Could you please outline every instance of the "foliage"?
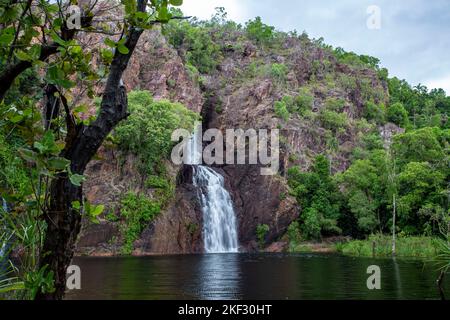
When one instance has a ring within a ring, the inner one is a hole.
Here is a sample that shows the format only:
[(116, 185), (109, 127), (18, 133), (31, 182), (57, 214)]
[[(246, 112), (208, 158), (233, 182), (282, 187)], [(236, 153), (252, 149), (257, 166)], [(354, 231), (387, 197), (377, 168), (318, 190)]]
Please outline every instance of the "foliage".
[[(327, 98), (325, 102), (325, 105), (326, 109), (331, 111), (338, 112), (342, 112), (345, 104), (345, 100), (340, 98)], [(308, 101), (308, 105), (311, 106), (312, 104), (312, 102), (311, 99), (309, 103)]]
[(186, 61), (186, 65), (195, 67), (200, 73), (210, 73), (214, 71), (222, 59), (221, 46), (214, 36), (210, 27), (205, 23), (194, 21), (179, 21), (173, 20), (163, 27), (163, 31), (170, 44), (180, 51), (184, 52), (184, 57)]
[(253, 20), (251, 20), (246, 23), (245, 29), (249, 38), (255, 41), (259, 45), (268, 45), (274, 40), (275, 36), (275, 27), (267, 25), (262, 22), (261, 17), (257, 17)]
[(300, 218), (302, 234), (307, 238), (317, 239), (324, 235), (340, 234), (341, 230), (337, 225), (337, 220), (339, 216), (339, 203), (337, 186), (332, 179), (330, 173), (329, 161), (323, 154), (316, 157), (314, 165), (311, 172), (304, 173), (297, 167), (293, 167), (288, 170), (288, 182), (291, 189), (291, 194), (296, 197), (297, 201), (302, 208), (302, 212)]
[(408, 113), (401, 103), (395, 103), (393, 104), (387, 108), (387, 112), (386, 116), (387, 120), (401, 127), (405, 127), (408, 123)]
[(400, 165), (403, 166), (410, 162), (428, 162), (433, 165), (441, 167), (445, 166), (446, 160), (448, 156), (445, 151), (447, 149), (450, 142), (450, 131), (437, 128), (426, 127), (416, 130), (412, 130), (394, 137), (393, 148)]
[(284, 64), (280, 63), (275, 63), (271, 65), (270, 74), (270, 75), (273, 79), (279, 83), (284, 83), (286, 80), (287, 75), (288, 71), (288, 67)]
[(122, 248), (122, 254), (131, 254), (133, 247), (133, 243), (140, 235), (144, 227), (154, 219), (160, 212), (161, 208), (159, 203), (143, 195), (132, 192), (128, 192), (121, 200), (121, 207), (120, 216), (123, 221), (122, 229), (122, 233), (124, 236), (124, 244)]
[(385, 183), (387, 178), (385, 174), (380, 174), (380, 172), (385, 172), (384, 163), (377, 162), (372, 159), (356, 160), (347, 171), (345, 171), (340, 178), (341, 184), (344, 188), (343, 196), (347, 199), (348, 206), (357, 221), (357, 225), (360, 231), (365, 234), (374, 232), (380, 223), (380, 207), (384, 202)]
[(337, 131), (340, 129), (346, 128), (348, 125), (348, 118), (346, 113), (344, 112), (340, 112), (340, 113), (333, 111), (328, 110), (326, 109), (322, 109), (318, 115), (318, 118), (324, 128), (335, 131)]
[(300, 226), (298, 221), (293, 221), (289, 226), (287, 231), (287, 235), (289, 240), (289, 251), (295, 251), (295, 250), (299, 244), (301, 239), (300, 234)]
[(259, 247), (262, 249), (264, 246), (266, 239), (265, 241), (266, 236), (270, 229), (268, 225), (266, 224), (258, 224), (256, 230), (256, 234), (258, 242)]
[(372, 101), (370, 101), (366, 103), (364, 113), (364, 117), (368, 120), (370, 120), (378, 124), (383, 124), (385, 123), (386, 115), (386, 109), (384, 105), (385, 104), (377, 104)]
[(308, 88), (303, 87), (299, 90), (299, 94), (295, 99), (296, 110), (299, 114), (303, 114), (305, 111), (309, 111), (313, 108), (314, 100), (314, 96), (313, 96)]
[(353, 52), (346, 52), (342, 47), (337, 47), (333, 52), (335, 56), (338, 60), (341, 63), (361, 68), (365, 67), (366, 68), (371, 68), (377, 70), (379, 69), (380, 59), (366, 55), (358, 55)]
[[(346, 255), (370, 257), (374, 255), (376, 257), (388, 257), (392, 255), (392, 237), (376, 234), (378, 235), (372, 235), (366, 240), (355, 240), (337, 244), (336, 247), (337, 251)], [(438, 246), (439, 240), (431, 237), (398, 237), (396, 244), (396, 255), (400, 257), (413, 257), (422, 258), (435, 257), (438, 251)]]
[(192, 130), (195, 120), (199, 120), (197, 114), (189, 110), (179, 103), (172, 103), (166, 100), (154, 101), (148, 91), (133, 91), (129, 93), (129, 109), (131, 114), (126, 121), (122, 122), (115, 130), (115, 135), (121, 149), (125, 152), (130, 152), (138, 155), (141, 161), (141, 169), (142, 173), (153, 174), (158, 173), (158, 165), (164, 159), (168, 158), (174, 144), (171, 140), (171, 135), (174, 130), (183, 128)]
[(431, 228), (430, 232), (437, 233), (436, 227), (431, 225), (434, 219), (429, 219), (435, 216), (439, 217), (444, 215), (443, 209), (439, 205), (443, 199), (443, 192), (445, 185), (445, 177), (443, 173), (433, 169), (427, 162), (409, 162), (399, 176), (399, 198), (398, 202), (399, 212), (399, 225), (409, 233), (416, 234), (422, 234), (426, 232), (427, 228)]
[(282, 119), (285, 121), (289, 120), (290, 114), (290, 113), (287, 108), (286, 103), (283, 101), (276, 101), (274, 105), (274, 110), (277, 117)]
[(395, 77), (388, 80), (388, 85), (391, 104), (400, 103), (404, 106), (408, 113), (410, 121), (415, 128), (419, 128), (429, 126), (439, 126), (443, 128), (448, 128), (449, 124), (448, 120), (450, 109), (450, 97), (448, 97), (443, 89), (433, 89), (429, 91), (428, 88), (420, 84), (414, 87), (413, 87), (404, 80), (400, 80)]

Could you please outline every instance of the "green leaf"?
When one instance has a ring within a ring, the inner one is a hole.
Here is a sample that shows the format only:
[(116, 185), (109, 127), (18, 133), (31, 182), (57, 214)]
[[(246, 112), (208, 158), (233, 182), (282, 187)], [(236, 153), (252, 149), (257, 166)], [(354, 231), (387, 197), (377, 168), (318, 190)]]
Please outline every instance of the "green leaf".
[(82, 185), (80, 184), (86, 180), (85, 176), (77, 174), (71, 174), (69, 177), (70, 180), (73, 185), (77, 186), (81, 186)]
[(77, 209), (75, 210), (80, 210), (81, 206), (80, 202), (78, 201), (73, 201), (72, 204), (72, 208)]
[(32, 162), (36, 161), (37, 157), (37, 154), (33, 151), (28, 149), (22, 148), (21, 148), (18, 150), (21, 157), (26, 161)]
[(17, 114), (15, 115), (9, 119), (11, 122), (15, 124), (21, 122), (23, 119), (24, 118), (23, 115), (19, 114)]
[(56, 144), (54, 135), (52, 131), (47, 131), (43, 136), (41, 140), (42, 141), (37, 141), (34, 143), (34, 147), (39, 150), (40, 154), (57, 154), (60, 150), (60, 149), (57, 144)]
[(96, 217), (102, 213), (104, 211), (105, 207), (104, 205), (97, 205), (99, 206), (95, 206), (93, 209), (92, 208), (90, 213), (91, 217)]
[(64, 158), (60, 157), (53, 157), (49, 159), (48, 159), (47, 163), (49, 168), (56, 170), (62, 170), (66, 169), (69, 164), (70, 166), (70, 161)]
[(14, 38), (14, 34), (15, 30), (14, 27), (8, 27), (1, 32), (0, 37), (0, 44), (6, 46), (10, 44), (13, 40)]
[(66, 41), (65, 41), (61, 38), (59, 36), (56, 32), (53, 31), (51, 34), (51, 38), (58, 44), (63, 47), (67, 46), (66, 45)]
[(112, 48), (115, 48), (116, 47), (116, 43), (112, 40), (108, 38), (107, 37), (104, 41), (104, 43), (108, 46)]
[(169, 1), (172, 6), (181, 6), (183, 4), (183, 0), (171, 0)]
[(25, 52), (21, 50), (19, 50), (15, 52), (16, 57), (20, 60), (25, 61), (32, 61), (32, 59), (30, 55), (29, 55)]
[(37, 44), (34, 44), (30, 49), (28, 55), (33, 59), (31, 60), (35, 60), (39, 59), (41, 52), (41, 46)]
[(168, 10), (167, 6), (164, 6), (164, 5), (160, 8), (158, 16), (158, 20), (164, 22), (169, 20), (171, 16)]
[(120, 53), (125, 55), (129, 53), (129, 49), (124, 45), (123, 44), (119, 44), (117, 48)]
[(52, 65), (54, 66), (49, 67), (47, 73), (47, 77), (49, 82), (56, 85), (62, 86), (62, 87), (67, 89), (71, 88), (75, 86), (75, 83), (67, 79), (66, 78), (64, 71), (58, 66), (56, 65)]

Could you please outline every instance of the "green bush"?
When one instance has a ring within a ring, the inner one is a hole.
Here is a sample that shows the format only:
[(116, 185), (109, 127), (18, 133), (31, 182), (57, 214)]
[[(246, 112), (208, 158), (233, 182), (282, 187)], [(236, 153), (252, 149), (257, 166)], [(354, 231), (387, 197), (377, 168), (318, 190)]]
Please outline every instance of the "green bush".
[(174, 182), (170, 181), (165, 175), (162, 176), (150, 175), (145, 182), (145, 187), (155, 189), (155, 194), (161, 205), (161, 206), (165, 206), (168, 200), (169, 200), (173, 197), (175, 190), (175, 186)]
[(253, 20), (251, 20), (246, 23), (246, 28), (247, 36), (252, 40), (256, 41), (257, 44), (261, 45), (261, 44), (265, 45), (269, 44), (274, 40), (275, 36), (275, 28), (271, 26), (267, 25), (263, 23), (260, 17), (257, 17)]
[(386, 116), (386, 109), (384, 105), (385, 104), (376, 104), (372, 101), (370, 101), (366, 103), (364, 113), (364, 117), (368, 120), (374, 121), (375, 123), (380, 124), (384, 124)]
[(405, 127), (408, 123), (408, 113), (404, 107), (403, 104), (399, 103), (393, 103), (395, 104), (389, 106), (387, 109), (387, 120), (401, 127)]
[(314, 100), (314, 96), (313, 96), (308, 88), (301, 88), (299, 92), (299, 94), (295, 99), (297, 110), (296, 110), (299, 114), (303, 114), (305, 111), (310, 110), (313, 108)]
[(265, 238), (267, 234), (270, 229), (268, 225), (266, 224), (258, 224), (257, 226), (256, 233), (258, 241), (259, 247), (262, 249), (264, 247), (265, 243)]
[(281, 101), (277, 101), (274, 105), (274, 110), (277, 117), (282, 119), (285, 121), (289, 120), (290, 114), (288, 110), (285, 102)]
[(325, 105), (326, 109), (331, 111), (338, 112), (342, 112), (345, 104), (345, 100), (340, 98), (336, 98), (332, 97), (333, 98), (327, 98), (325, 102)]
[(337, 226), (337, 219), (339, 216), (339, 195), (336, 183), (331, 179), (329, 161), (324, 155), (317, 155), (311, 172), (302, 172), (299, 167), (292, 167), (288, 169), (288, 184), (290, 188), (290, 192), (296, 199), (298, 204), (303, 208), (300, 217), (302, 235), (306, 238), (318, 239), (323, 235), (333, 235), (340, 234), (341, 230)]
[(18, 156), (17, 148), (7, 143), (0, 130), (0, 194), (6, 195), (2, 190), (9, 190), (9, 192), (14, 193), (14, 196), (18, 198), (31, 193), (31, 191), (25, 163)]
[[(367, 257), (375, 255), (377, 257), (387, 257), (392, 255), (392, 238), (389, 236), (380, 235), (372, 235), (366, 240), (355, 240), (340, 244), (336, 246), (337, 251), (345, 255), (358, 256), (365, 256)], [(435, 257), (438, 252), (438, 240), (430, 237), (398, 237), (396, 241), (396, 255), (400, 257), (409, 257), (426, 258)]]
[(130, 152), (136, 154), (141, 159), (141, 172), (149, 174), (160, 173), (156, 172), (162, 160), (169, 157), (174, 144), (171, 140), (171, 135), (174, 130), (179, 128), (192, 129), (195, 121), (200, 118), (197, 114), (189, 110), (179, 103), (172, 103), (166, 100), (154, 101), (148, 91), (133, 91), (128, 94), (130, 116), (127, 120), (122, 122), (116, 127), (114, 135), (118, 142), (120, 149), (126, 152)]
[(289, 240), (289, 251), (294, 251), (295, 249), (299, 244), (301, 239), (300, 234), (300, 229), (299, 222), (297, 221), (293, 221), (289, 226), (287, 231), (287, 235)]
[(346, 128), (348, 125), (348, 119), (347, 114), (343, 112), (339, 113), (332, 111), (324, 109), (319, 113), (318, 118), (324, 128), (331, 130), (337, 131), (342, 128)]
[(133, 243), (139, 236), (147, 224), (149, 223), (160, 213), (161, 209), (159, 202), (151, 199), (143, 195), (132, 192), (128, 192), (121, 200), (121, 208), (120, 215), (123, 220), (121, 230), (124, 237), (124, 244), (122, 250), (122, 254), (130, 254), (133, 249)]
[(181, 50), (185, 55), (186, 64), (194, 66), (200, 73), (210, 73), (216, 69), (222, 59), (221, 46), (213, 38), (211, 29), (204, 25), (187, 21), (172, 21), (164, 26), (163, 31), (169, 43), (178, 49), (182, 48), (184, 50)]
[(271, 65), (270, 74), (273, 79), (281, 83), (284, 83), (286, 80), (288, 69), (286, 65), (284, 64), (275, 63)]

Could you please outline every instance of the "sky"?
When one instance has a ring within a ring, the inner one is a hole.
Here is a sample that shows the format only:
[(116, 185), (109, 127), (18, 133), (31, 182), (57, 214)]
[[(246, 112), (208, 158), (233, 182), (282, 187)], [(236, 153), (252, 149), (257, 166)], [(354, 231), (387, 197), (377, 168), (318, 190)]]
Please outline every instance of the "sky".
[(407, 80), (412, 85), (423, 84), (430, 88), (443, 88), (450, 96), (450, 0), (255, 0), (185, 0), (181, 10), (187, 15), (207, 19), (213, 15), (216, 7), (225, 7), (229, 19), (243, 24), (250, 19), (260, 15), (264, 23), (275, 26), (279, 31), (305, 31), (313, 38), (323, 37), (325, 43), (361, 54), (366, 54), (379, 58), (382, 66), (387, 68), (392, 76)]

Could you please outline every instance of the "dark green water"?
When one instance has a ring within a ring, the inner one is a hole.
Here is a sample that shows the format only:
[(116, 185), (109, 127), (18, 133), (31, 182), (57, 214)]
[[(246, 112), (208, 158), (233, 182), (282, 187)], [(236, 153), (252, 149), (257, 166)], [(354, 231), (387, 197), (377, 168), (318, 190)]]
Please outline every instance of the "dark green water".
[[(337, 255), (309, 254), (210, 254), (204, 255), (108, 258), (76, 258), (73, 263), (81, 267), (81, 290), (72, 290), (67, 293), (67, 299), (435, 299), (439, 298), (435, 283), (437, 273), (432, 266), (416, 260), (354, 258)], [(378, 265), (381, 269), (381, 290), (367, 290), (366, 280), (369, 276), (366, 272), (369, 265)], [(450, 284), (448, 280), (445, 285), (448, 293)]]

